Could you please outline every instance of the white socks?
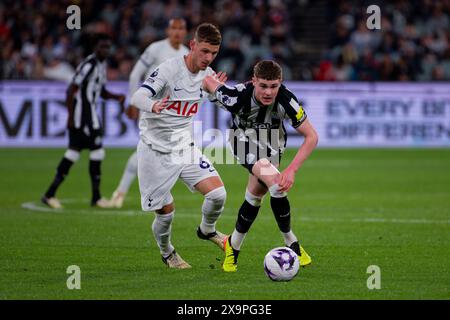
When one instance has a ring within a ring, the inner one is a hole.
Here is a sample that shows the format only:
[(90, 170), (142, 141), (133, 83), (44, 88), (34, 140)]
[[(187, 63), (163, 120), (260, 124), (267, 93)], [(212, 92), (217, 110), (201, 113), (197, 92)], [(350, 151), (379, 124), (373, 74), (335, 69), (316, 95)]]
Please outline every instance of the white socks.
[(282, 235), (284, 239), (286, 245), (289, 246), (293, 243), (298, 241), (297, 237), (295, 235), (292, 231), (292, 230), (287, 233), (281, 232)]
[(226, 199), (226, 191), (223, 186), (213, 190), (206, 194), (202, 207), (202, 220), (200, 226), (201, 232), (205, 235), (216, 231), (215, 226), (216, 222), (218, 219), (224, 208), (224, 204)]
[(247, 233), (240, 233), (235, 228), (231, 236), (231, 246), (236, 250), (240, 250), (242, 243)]
[(170, 255), (174, 249), (170, 241), (171, 233), (171, 225), (174, 215), (175, 211), (170, 212), (172, 213), (166, 214), (155, 214), (155, 218), (152, 225), (152, 230), (156, 241), (160, 250), (162, 257), (166, 257)]

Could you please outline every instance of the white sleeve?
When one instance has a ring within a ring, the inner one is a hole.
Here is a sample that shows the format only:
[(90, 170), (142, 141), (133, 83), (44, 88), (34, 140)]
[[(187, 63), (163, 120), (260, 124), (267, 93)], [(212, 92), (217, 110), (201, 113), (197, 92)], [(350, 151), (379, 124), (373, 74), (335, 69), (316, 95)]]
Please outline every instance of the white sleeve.
[(159, 67), (155, 69), (152, 73), (141, 86), (133, 95), (131, 99), (131, 104), (137, 107), (138, 109), (149, 112), (153, 112), (152, 111), (153, 104), (157, 101), (152, 100), (156, 96), (163, 90), (168, 82), (170, 75), (169, 65), (166, 63), (162, 63)]
[(90, 73), (93, 67), (94, 67), (92, 63), (90, 62), (86, 63), (77, 70), (73, 78), (73, 83), (79, 86), (81, 86), (82, 83)]
[(168, 82), (171, 75), (170, 72), (170, 67), (168, 63), (163, 63), (156, 68), (144, 82), (140, 87), (147, 89), (151, 95), (149, 97), (153, 97), (163, 90)]
[(152, 96), (149, 90), (146, 89), (141, 87), (132, 95), (130, 103), (136, 107), (140, 110), (147, 112), (152, 112), (153, 105), (157, 102), (154, 100), (152, 100)]
[(142, 60), (138, 60), (134, 66), (130, 75), (129, 80), (129, 87), (128, 96), (130, 100), (132, 96), (137, 89), (138, 89), (143, 77), (147, 71), (147, 67), (140, 61)]

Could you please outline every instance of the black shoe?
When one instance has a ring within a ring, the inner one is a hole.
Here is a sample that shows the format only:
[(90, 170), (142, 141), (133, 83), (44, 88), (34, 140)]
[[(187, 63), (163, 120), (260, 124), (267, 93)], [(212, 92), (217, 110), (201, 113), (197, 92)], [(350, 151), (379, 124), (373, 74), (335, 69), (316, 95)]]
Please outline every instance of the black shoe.
[(300, 246), (298, 241), (297, 241), (293, 243), (288, 247), (291, 249), (299, 256), (301, 256)]

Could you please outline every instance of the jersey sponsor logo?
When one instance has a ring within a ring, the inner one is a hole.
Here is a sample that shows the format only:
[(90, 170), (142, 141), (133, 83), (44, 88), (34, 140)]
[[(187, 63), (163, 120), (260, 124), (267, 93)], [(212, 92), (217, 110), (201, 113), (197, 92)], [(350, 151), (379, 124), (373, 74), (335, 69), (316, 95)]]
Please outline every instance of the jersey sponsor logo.
[(250, 120), (248, 121), (240, 120), (240, 123), (243, 127), (253, 129), (277, 129), (281, 126), (280, 125), (279, 123), (262, 123), (254, 122)]
[(179, 88), (175, 87), (174, 90), (175, 91), (179, 91), (183, 90), (183, 88)]
[(198, 111), (198, 104), (197, 102), (191, 103), (187, 101), (183, 103), (180, 101), (174, 101), (168, 106), (166, 110), (173, 110), (179, 115), (188, 117), (191, 116), (195, 115)]

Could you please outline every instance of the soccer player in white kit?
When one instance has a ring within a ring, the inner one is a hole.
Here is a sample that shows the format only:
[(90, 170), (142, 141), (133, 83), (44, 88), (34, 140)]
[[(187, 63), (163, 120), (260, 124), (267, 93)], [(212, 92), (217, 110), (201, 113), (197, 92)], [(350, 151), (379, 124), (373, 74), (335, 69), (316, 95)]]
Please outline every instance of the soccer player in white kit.
[[(157, 67), (132, 97), (131, 104), (141, 110), (140, 123), (140, 140), (137, 147), (138, 165), (138, 176), (142, 209), (146, 211), (155, 211), (155, 218), (152, 225), (152, 230), (163, 260), (168, 267), (182, 269), (191, 267), (175, 250), (171, 242), (171, 226), (175, 211), (174, 200), (171, 191), (179, 177), (192, 191), (196, 190), (203, 194), (205, 198), (202, 207), (202, 219), (196, 234), (202, 239), (212, 241), (223, 250), (225, 236), (216, 230), (215, 224), (223, 210), (226, 197), (226, 192), (221, 178), (211, 163), (194, 144), (192, 123), (193, 117), (198, 111), (202, 99), (208, 95), (201, 88), (203, 79), (215, 73), (209, 66), (217, 55), (221, 41), (220, 31), (213, 24), (203, 23), (197, 27), (194, 38), (190, 42), (190, 51), (188, 55), (167, 60)], [(220, 73), (216, 77), (222, 80), (227, 77)], [(191, 156), (193, 161), (184, 161)]]
[[(168, 38), (154, 42), (148, 46), (134, 66), (129, 79), (129, 89), (128, 96), (130, 99), (141, 83), (144, 77), (148, 77), (151, 72), (159, 65), (166, 60), (177, 56), (181, 57), (189, 53), (189, 49), (183, 44), (187, 32), (186, 27), (186, 21), (182, 18), (174, 18), (169, 21), (166, 31)], [(135, 150), (129, 158), (119, 184), (115, 190), (110, 200), (111, 207), (121, 208), (129, 189), (137, 174), (137, 154)], [(135, 120), (139, 117), (139, 113), (135, 106), (130, 104), (127, 110), (128, 117)]]

